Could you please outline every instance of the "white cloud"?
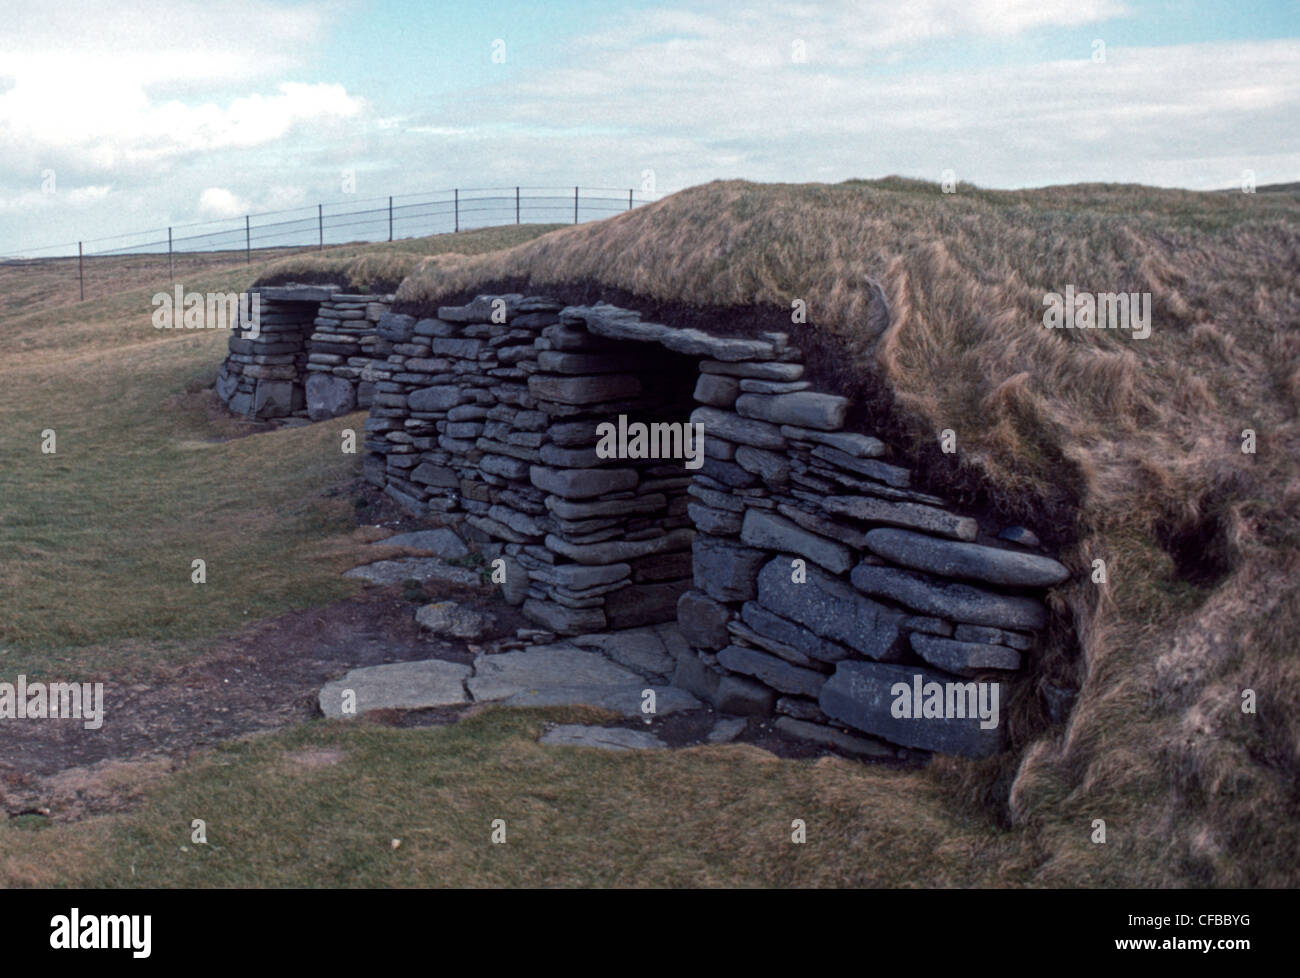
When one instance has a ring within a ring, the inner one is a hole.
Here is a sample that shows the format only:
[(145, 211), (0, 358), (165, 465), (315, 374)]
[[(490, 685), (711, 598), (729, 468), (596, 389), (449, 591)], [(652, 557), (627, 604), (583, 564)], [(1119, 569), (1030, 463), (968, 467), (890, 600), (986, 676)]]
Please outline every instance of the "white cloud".
[[(248, 90), (264, 77), (292, 70), (322, 38), (330, 10), (319, 4), (285, 8), (260, 0), (205, 3), (194, 0), (145, 0), (127, 5), (79, 2), (39, 3), (17, 0), (0, 41), (0, 61), (13, 84), (0, 92), (0, 168), (15, 174), (49, 167), (123, 177), (157, 174), (184, 155), (265, 145), (283, 137), (300, 123), (322, 124), (359, 115), (364, 103), (337, 84), (280, 81), (269, 91)], [(247, 94), (214, 98), (214, 90), (243, 88)], [(207, 91), (203, 99), (177, 97), (176, 91)]]
[[(605, 130), (599, 157), (624, 172), (654, 165), (666, 191), (725, 174), (775, 180), (826, 179), (899, 173), (935, 177), (949, 166), (963, 179), (996, 187), (1092, 180), (1135, 180), (1207, 188), (1233, 184), (1249, 160), (1269, 161), (1274, 179), (1292, 179), (1300, 166), (1300, 137), (1292, 123), (1300, 113), (1300, 40), (1247, 41), (1132, 48), (1111, 44), (1105, 63), (1094, 63), (1086, 43), (1073, 59), (942, 70), (879, 70), (881, 59), (872, 49), (884, 35), (900, 46), (925, 37), (966, 33), (1009, 34), (1044, 26), (1099, 22), (1123, 11), (1106, 0), (959, 3), (931, 0), (916, 4), (818, 5), (812, 22), (792, 18), (807, 39), (808, 63), (792, 63), (787, 45), (792, 33), (780, 8), (744, 12), (737, 18), (665, 11), (627, 20), (582, 41), (582, 58), (458, 98), (454, 108), (419, 119), (423, 126), (449, 125), (468, 116), (508, 146), (519, 132), (546, 125), (567, 150), (578, 133)], [(669, 138), (686, 148), (670, 159), (655, 143)]]
[(123, 78), (146, 85), (176, 80), (235, 81), (276, 74), (294, 65), (323, 37), (336, 12), (332, 4), (317, 2), (286, 6), (267, 0), (134, 0), (130, 3), (105, 3), (100, 0), (6, 0), (4, 7), (5, 32), (0, 35), (0, 64), (6, 65), (6, 74), (46, 67), (106, 81)]
[(207, 217), (222, 218), (240, 216), (250, 213), (251, 209), (246, 201), (242, 200), (226, 188), (210, 187), (201, 192), (198, 204), (200, 213)]
[(0, 197), (0, 211), (8, 211), (25, 213), (36, 209), (57, 206), (71, 206), (76, 207), (105, 199), (111, 190), (110, 185), (90, 185), (75, 187), (68, 189), (58, 189), (57, 180), (53, 192), (46, 192), (39, 190), (26, 190), (8, 197)]
[(632, 52), (643, 67), (688, 68), (711, 75), (729, 72), (737, 65), (753, 68), (790, 63), (793, 41), (803, 41), (810, 64), (869, 67), (891, 53), (929, 42), (960, 38), (1009, 39), (1034, 29), (1048, 27), (1066, 28), (1099, 23), (1129, 15), (1129, 9), (1117, 0), (836, 0), (812, 4), (780, 3), (764, 7), (710, 0), (694, 9), (685, 8), (638, 11), (578, 39), (576, 44), (585, 54), (603, 51)]

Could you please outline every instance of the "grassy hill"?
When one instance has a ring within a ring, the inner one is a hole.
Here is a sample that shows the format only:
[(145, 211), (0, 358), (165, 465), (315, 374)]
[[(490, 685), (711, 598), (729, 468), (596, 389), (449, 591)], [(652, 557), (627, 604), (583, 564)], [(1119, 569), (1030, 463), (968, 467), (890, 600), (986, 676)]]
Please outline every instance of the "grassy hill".
[[(32, 832), (0, 822), (0, 882), (88, 881), (105, 885), (533, 883), (907, 885), (1297, 885), (1300, 841), (1300, 654), (1300, 478), (1300, 285), (1300, 203), (1291, 195), (1200, 194), (1129, 186), (1078, 186), (1003, 193), (891, 179), (833, 185), (706, 184), (601, 223), (562, 228), (522, 242), (514, 229), (466, 234), (214, 271), (194, 289), (311, 279), (399, 287), (399, 303), (423, 311), (450, 297), (524, 283), (574, 296), (625, 295), (668, 315), (782, 327), (871, 412), (871, 425), (898, 448), (916, 453), (932, 486), (1035, 528), (1077, 573), (1056, 595), (1057, 621), (1010, 714), (1014, 751), (984, 763), (940, 759), (925, 771), (882, 771), (833, 758), (787, 762), (743, 746), (600, 759), (541, 751), (534, 740), (544, 713), (490, 710), (456, 727), (409, 731), (316, 722), (196, 758), (176, 773), (151, 773), (130, 811)], [(342, 593), (324, 542), (346, 532), (346, 502), (322, 493), (352, 476), (350, 463), (324, 452), (328, 425), (216, 442), (222, 423), (199, 400), (219, 365), (225, 338), (148, 329), (148, 297), (163, 281), (134, 293), (9, 318), (12, 352), (0, 365), (0, 453), (19, 462), (0, 475), (0, 576), (16, 614), (0, 623), (5, 669), (135, 667), (203, 655), (203, 641), (253, 620)], [(1078, 290), (1151, 292), (1155, 304), (1151, 337), (1042, 328), (1042, 296), (1071, 284)], [(241, 569), (199, 604), (176, 594), (158, 556), (219, 547)], [(62, 425), (95, 452), (34, 469), (35, 432)], [(494, 863), (483, 826), (502, 809), (525, 820), (527, 845)], [(194, 810), (225, 827), (225, 856), (177, 855)], [(1050, 686), (1081, 690), (1069, 724), (1051, 724), (1038, 693)], [(795, 857), (785, 839), (791, 817), (807, 818), (816, 844)], [(791, 300), (807, 302), (809, 326), (788, 324)], [(874, 282), (889, 303), (888, 329), (873, 312)], [(939, 431), (957, 432), (957, 456), (938, 452)], [(1257, 432), (1257, 453), (1240, 452), (1244, 428)], [(336, 765), (298, 764), (304, 753), (336, 757)], [(1091, 843), (1094, 819), (1106, 820), (1107, 844)], [(1256, 692), (1257, 713), (1242, 713), (1242, 690)], [(1106, 561), (1106, 585), (1091, 582), (1094, 560)]]
[[(526, 281), (541, 289), (611, 288), (658, 303), (727, 312), (756, 305), (784, 312), (796, 298), (808, 305), (810, 327), (790, 326), (792, 341), (810, 346), (829, 341), (842, 359), (841, 386), (888, 393), (876, 424), (897, 446), (927, 455), (935, 485), (975, 499), (982, 486), (990, 503), (1056, 541), (1079, 578), (1056, 594), (1062, 627), (1033, 669), (1034, 681), (1082, 689), (1070, 725), (1052, 730), (1032, 703), (1020, 703), (1013, 721), (1019, 752), (987, 770), (944, 762), (936, 766), (1040, 846), (1039, 882), (1199, 882), (1233, 885), (1296, 883), (1300, 824), (1280, 814), (1300, 809), (1300, 658), (1291, 639), (1300, 625), (1300, 478), (1300, 281), (1300, 202), (1292, 195), (1211, 194), (1116, 185), (1078, 185), (1006, 193), (963, 186), (950, 195), (931, 184), (895, 179), (800, 186), (715, 182), (595, 225), (567, 228), (506, 252), (422, 261), (398, 292), (398, 301), (428, 311), (445, 298)], [(1071, 283), (1077, 290), (1152, 293), (1153, 333), (1142, 341), (1120, 331), (1043, 329), (1042, 297)], [(869, 276), (883, 287), (892, 320), (883, 337), (871, 333)], [(956, 460), (936, 458), (937, 435), (947, 427), (959, 435)], [(1106, 847), (1088, 842), (1095, 817), (1111, 826)], [(1088, 574), (1097, 558), (1106, 561), (1107, 584), (1094, 585)], [(1257, 693), (1257, 714), (1240, 709), (1245, 688)], [(1256, 432), (1258, 452), (1242, 453), (1242, 431)]]

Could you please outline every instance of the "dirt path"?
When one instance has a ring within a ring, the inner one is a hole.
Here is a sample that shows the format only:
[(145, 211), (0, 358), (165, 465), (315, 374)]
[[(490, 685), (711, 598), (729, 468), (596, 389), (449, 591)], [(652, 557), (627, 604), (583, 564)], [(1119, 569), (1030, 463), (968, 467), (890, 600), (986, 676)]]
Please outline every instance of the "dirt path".
[[(399, 588), (376, 588), (330, 605), (281, 615), (218, 641), (216, 649), (191, 664), (162, 670), (149, 683), (105, 683), (103, 727), (88, 731), (79, 721), (5, 722), (0, 750), (0, 808), (12, 815), (49, 808), (56, 818), (83, 816), (88, 798), (69, 797), (59, 784), (87, 780), (68, 776), (69, 772), (97, 767), (107, 771), (122, 761), (167, 769), (195, 749), (319, 716), (316, 699), (322, 684), (355, 667), (436, 657), (468, 664), (474, 655), (463, 642), (445, 641), (423, 634), (413, 618), (416, 605), (402, 599)], [(508, 605), (465, 591), (450, 588), (447, 597), (490, 613), (495, 621), (483, 642), (511, 636), (523, 623)]]

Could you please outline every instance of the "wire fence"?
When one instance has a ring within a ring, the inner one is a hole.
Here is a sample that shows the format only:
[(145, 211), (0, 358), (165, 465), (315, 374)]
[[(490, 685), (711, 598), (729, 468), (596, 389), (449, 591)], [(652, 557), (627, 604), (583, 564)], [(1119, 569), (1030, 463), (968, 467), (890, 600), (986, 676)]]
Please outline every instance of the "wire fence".
[(159, 272), (164, 261), (172, 280), (178, 272), (238, 261), (241, 253), (245, 263), (295, 252), (341, 245), (392, 241), (508, 224), (543, 223), (579, 223), (606, 218), (650, 202), (630, 189), (531, 187), (467, 188), (352, 200), (148, 230), (26, 250), (16, 255), (0, 257), (0, 265), (21, 265), (37, 262), (74, 268), (82, 301), (85, 297), (87, 283), (126, 277), (145, 268)]

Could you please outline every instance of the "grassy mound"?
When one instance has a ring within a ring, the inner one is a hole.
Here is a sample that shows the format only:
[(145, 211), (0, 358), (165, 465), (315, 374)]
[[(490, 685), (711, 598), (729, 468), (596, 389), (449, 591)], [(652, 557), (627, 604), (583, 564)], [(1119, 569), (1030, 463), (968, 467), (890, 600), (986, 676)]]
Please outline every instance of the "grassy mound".
[[(498, 229), (495, 254), (467, 255), (483, 231), (210, 271), (188, 289), (240, 290), (252, 282), (327, 279), (378, 290), (406, 275), (398, 297), (414, 310), (502, 282), (625, 292), (665, 306), (782, 316), (802, 297), (813, 326), (784, 326), (799, 345), (836, 344), (849, 376), (889, 395), (874, 418), (897, 448), (931, 457), (940, 429), (956, 431), (959, 453), (930, 470), (962, 491), (971, 472), (993, 501), (1057, 542), (1077, 579), (1056, 592), (1058, 622), (1011, 713), (1015, 751), (984, 764), (940, 760), (925, 771), (882, 770), (835, 759), (787, 762), (739, 745), (659, 755), (608, 757), (535, 745), (542, 713), (493, 710), (460, 727), (417, 730), (311, 723), (195, 758), (177, 773), (131, 774), (148, 796), (123, 813), (32, 831), (22, 819), (0, 819), (0, 884), (196, 885), (513, 883), (972, 885), (1296, 885), (1300, 770), (1297, 537), (1297, 398), (1300, 388), (1297, 200), (1292, 194), (1197, 194), (1132, 187), (1076, 187), (1000, 194), (893, 180), (804, 187), (711, 183), (608, 221), (521, 239), (539, 229)], [(0, 574), (11, 613), (0, 619), (6, 673), (166, 681), (152, 666), (202, 655), (203, 638), (343, 593), (336, 559), (321, 547), (351, 528), (347, 499), (322, 495), (355, 475), (355, 457), (337, 453), (338, 423), (237, 438), (205, 400), (227, 337), (151, 329), (149, 295), (168, 284), (164, 276), (107, 299), (10, 315), (0, 382), (0, 542)], [(1090, 291), (1150, 290), (1156, 303), (1151, 337), (1042, 329), (1042, 294), (1072, 285)], [(1049, 725), (1035, 695), (1050, 684), (1082, 689), (1068, 726)], [(512, 825), (508, 859), (486, 843), (488, 820), (503, 815)], [(213, 850), (184, 849), (194, 811), (209, 820)], [(188, 584), (189, 561), (199, 555), (214, 569), (204, 590)], [(809, 847), (789, 846), (790, 819), (808, 819)], [(882, 289), (892, 313), (882, 333), (869, 278)], [(41, 430), (58, 429), (59, 454), (38, 455)], [(1240, 433), (1257, 431), (1258, 454), (1242, 455)], [(1090, 583), (1092, 560), (1106, 560), (1107, 585)], [(1256, 692), (1257, 713), (1241, 712), (1243, 688)], [(1091, 842), (1094, 819), (1106, 820), (1106, 845)]]
[(478, 229), (459, 233), (401, 240), (377, 245), (362, 244), (332, 247), (326, 252), (302, 252), (273, 263), (258, 279), (259, 284), (270, 285), (289, 283), (333, 283), (362, 292), (386, 292), (394, 289), (428, 256), (441, 254), (478, 255), (508, 248), (532, 240), (565, 225), (547, 224), (531, 224)]
[[(598, 224), (566, 228), (501, 253), (436, 256), (420, 262), (398, 292), (398, 302), (415, 311), (501, 283), (560, 291), (592, 283), (658, 303), (724, 311), (756, 306), (785, 311), (802, 298), (811, 326), (789, 326), (794, 342), (835, 342), (853, 373), (870, 376), (894, 398), (883, 424), (897, 447), (932, 456), (939, 431), (956, 432), (962, 471), (976, 471), (990, 498), (1023, 513), (1026, 501), (1052, 501), (1044, 535), (1060, 544), (1076, 578), (1055, 594), (1058, 628), (1032, 670), (1035, 684), (1081, 689), (1069, 725), (1051, 727), (1029, 688), (1011, 715), (1014, 755), (986, 765), (937, 764), (932, 776), (951, 783), (953, 803), (991, 805), (1038, 850), (1037, 883), (1203, 883), (1234, 886), (1296, 883), (1300, 825), (1282, 813), (1296, 811), (1300, 766), (1300, 662), (1291, 639), (1300, 625), (1300, 492), (1297, 409), (1300, 398), (1300, 198), (1289, 192), (1219, 195), (1100, 184), (1003, 193), (964, 187), (951, 196), (918, 181), (891, 180), (800, 186), (713, 182)], [(1151, 292), (1154, 328), (1146, 340), (1118, 330), (1047, 330), (1042, 326), (1043, 296), (1069, 285), (1086, 292)], [(872, 281), (884, 290), (891, 316), (882, 336), (872, 328)], [(1107, 844), (1090, 842), (1095, 818), (1107, 823)], [(1243, 430), (1256, 432), (1258, 452), (1242, 453)], [(1253, 689), (1258, 712), (1243, 712), (1244, 691)], [(1096, 560), (1105, 561), (1106, 584), (1091, 580)]]

